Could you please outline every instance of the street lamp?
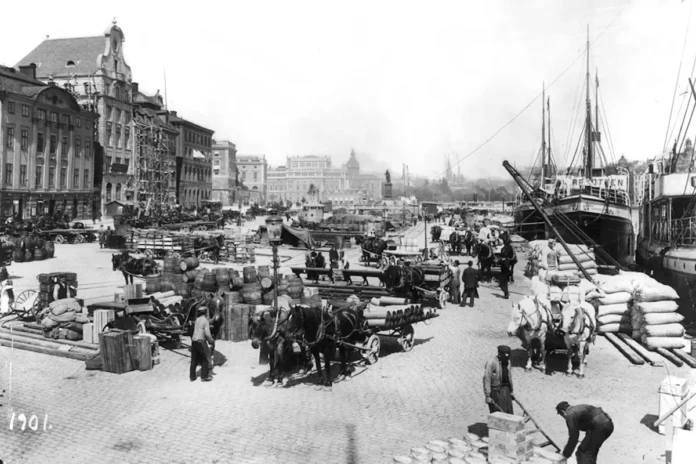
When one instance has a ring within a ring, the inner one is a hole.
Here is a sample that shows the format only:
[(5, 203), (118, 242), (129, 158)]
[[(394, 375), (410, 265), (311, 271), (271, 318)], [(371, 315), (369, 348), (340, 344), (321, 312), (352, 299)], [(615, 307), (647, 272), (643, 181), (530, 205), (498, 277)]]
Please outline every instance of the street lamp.
[(283, 226), (283, 219), (279, 216), (270, 216), (265, 219), (270, 244), (272, 248), (273, 282), (274, 280), (273, 291), (273, 306), (276, 311), (276, 317), (273, 331), (271, 338), (275, 335), (280, 312), (278, 307), (277, 280), (277, 275), (279, 266), (278, 247), (282, 242), (281, 238)]

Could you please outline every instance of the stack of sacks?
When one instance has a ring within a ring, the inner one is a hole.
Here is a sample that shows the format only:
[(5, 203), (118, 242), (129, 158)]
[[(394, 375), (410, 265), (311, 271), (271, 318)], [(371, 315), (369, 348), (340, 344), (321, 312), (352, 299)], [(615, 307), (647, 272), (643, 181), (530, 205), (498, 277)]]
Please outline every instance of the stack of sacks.
[(648, 349), (663, 348), (684, 348), (686, 344), (684, 338), (684, 329), (681, 323), (685, 317), (677, 313), (678, 306), (676, 302), (678, 295), (673, 288), (651, 279), (651, 281), (645, 281), (638, 284), (634, 293), (634, 299), (632, 317), (634, 333), (633, 338), (641, 341)]
[(598, 288), (596, 299), (597, 311), (598, 317), (597, 321), (599, 333), (631, 333), (631, 306), (632, 294), (635, 286), (633, 276), (620, 274), (618, 275), (599, 275), (595, 278)]
[(548, 297), (549, 291), (549, 286), (537, 276), (533, 276), (531, 280), (531, 289), (533, 297), (539, 296)]
[(43, 327), (44, 337), (49, 338), (74, 340), (72, 341), (82, 340), (83, 336), (83, 324), (90, 322), (87, 315), (83, 314), (81, 305), (75, 298), (68, 298), (51, 302), (47, 308), (42, 311), (41, 315), (43, 318), (41, 323)]
[[(596, 275), (598, 274), (596, 261), (594, 252), (589, 249), (586, 245), (582, 245), (568, 244), (568, 247), (585, 270), (591, 275)], [(578, 267), (570, 256), (562, 246), (558, 245), (556, 246), (559, 256), (559, 271), (569, 271), (580, 272)]]

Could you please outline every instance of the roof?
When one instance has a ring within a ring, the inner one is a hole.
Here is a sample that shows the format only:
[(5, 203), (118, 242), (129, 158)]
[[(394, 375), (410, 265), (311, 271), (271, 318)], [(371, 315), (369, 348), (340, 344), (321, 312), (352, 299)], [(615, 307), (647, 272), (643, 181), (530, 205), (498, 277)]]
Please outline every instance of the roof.
[(25, 82), (42, 86), (45, 86), (46, 84), (40, 81), (18, 71), (14, 68), (0, 65), (0, 76), (4, 76), (8, 77), (12, 79), (20, 80)]
[(187, 125), (195, 128), (199, 130), (210, 132), (211, 136), (214, 132), (214, 131), (205, 127), (199, 125), (178, 116), (170, 113), (169, 120), (171, 124), (178, 125)]
[(107, 206), (115, 203), (121, 206), (133, 206), (134, 204), (133, 202), (114, 200), (113, 201), (107, 202), (105, 205)]
[[(106, 51), (106, 40), (105, 36), (56, 39), (46, 39), (26, 56), (18, 62), (17, 66), (33, 63), (37, 64), (37, 76), (45, 77), (51, 75), (90, 74), (100, 69), (97, 58)], [(73, 61), (74, 66), (67, 66), (68, 61)]]
[(149, 104), (157, 107), (161, 110), (162, 104), (161, 96), (159, 94), (159, 93), (153, 96), (149, 96), (139, 91), (134, 95), (133, 102), (139, 104)]
[(135, 112), (134, 117), (136, 122), (140, 123), (147, 124), (151, 123), (173, 134), (178, 134), (178, 130), (173, 126), (169, 124), (162, 120), (159, 116), (154, 110), (147, 108), (138, 108)]

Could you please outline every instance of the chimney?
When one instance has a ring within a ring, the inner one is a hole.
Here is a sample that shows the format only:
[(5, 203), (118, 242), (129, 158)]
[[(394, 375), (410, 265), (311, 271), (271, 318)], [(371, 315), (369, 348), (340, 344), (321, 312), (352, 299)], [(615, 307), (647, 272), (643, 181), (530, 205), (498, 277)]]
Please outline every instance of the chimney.
[(132, 94), (135, 96), (139, 91), (139, 84), (136, 82), (132, 82), (131, 84)]
[(170, 111), (170, 115), (174, 117), (177, 117), (177, 111)]
[(20, 73), (25, 75), (33, 79), (36, 79), (36, 64), (32, 63), (28, 65), (20, 65), (19, 67)]

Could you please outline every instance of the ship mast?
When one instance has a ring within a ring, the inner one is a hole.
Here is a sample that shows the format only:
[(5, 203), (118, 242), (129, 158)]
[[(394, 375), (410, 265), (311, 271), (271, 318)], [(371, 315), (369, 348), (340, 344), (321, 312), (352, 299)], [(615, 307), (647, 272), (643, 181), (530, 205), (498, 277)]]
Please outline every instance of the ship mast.
[(593, 137), (591, 107), (590, 82), (589, 60), (590, 56), (589, 51), (590, 44), (589, 39), (589, 24), (587, 27), (587, 41), (586, 48), (587, 46), (586, 73), (586, 133), (587, 139), (586, 143), (585, 178), (592, 179), (593, 161), (593, 150), (592, 143)]
[(543, 84), (542, 97), (542, 145), (541, 152), (542, 156), (541, 163), (541, 189), (543, 189), (545, 185), (545, 181), (546, 149), (546, 136), (545, 132), (546, 118), (544, 102), (545, 98), (545, 84)]
[(547, 108), (548, 130), (548, 142), (547, 146), (548, 154), (547, 159), (550, 171), (551, 162), (551, 131), (550, 102), (550, 98), (547, 98)]

